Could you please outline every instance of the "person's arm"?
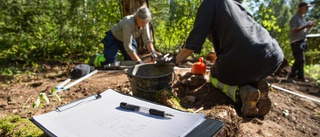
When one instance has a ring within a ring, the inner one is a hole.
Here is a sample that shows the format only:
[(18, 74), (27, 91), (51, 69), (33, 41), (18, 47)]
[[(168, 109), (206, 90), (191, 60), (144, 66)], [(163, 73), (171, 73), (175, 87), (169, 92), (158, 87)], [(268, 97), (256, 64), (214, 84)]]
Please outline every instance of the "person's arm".
[(141, 61), (141, 60), (138, 55), (137, 55), (135, 50), (133, 49), (132, 44), (133, 37), (132, 34), (132, 26), (131, 28), (129, 24), (124, 24), (123, 31), (123, 45), (127, 53), (131, 58), (132, 60), (136, 62)]
[(154, 61), (158, 59), (157, 51), (156, 51), (152, 42), (151, 42), (147, 44), (147, 48), (150, 53), (150, 54), (152, 58), (153, 61), (154, 59)]
[(189, 56), (193, 53), (200, 53), (203, 44), (208, 35), (211, 30), (212, 25), (214, 17), (214, 2), (210, 0), (204, 0), (198, 9), (195, 22), (194, 21), (194, 26), (189, 35), (186, 41), (186, 44), (176, 57), (176, 61), (175, 63), (177, 64), (183, 61)]
[(131, 59), (136, 62), (142, 61), (141, 60), (138, 55), (134, 52), (131, 52), (127, 54), (131, 57)]
[(210, 31), (212, 31), (212, 27), (214, 19), (215, 11), (215, 2), (211, 0), (203, 0), (203, 1), (197, 11), (196, 17), (193, 28), (189, 34), (185, 44), (185, 48), (189, 49), (194, 50), (195, 53), (200, 53), (202, 49), (203, 43), (204, 43), (206, 38)]
[(148, 45), (146, 46), (149, 52), (155, 51), (155, 50), (154, 46), (152, 42), (146, 44)]
[(149, 23), (147, 24), (146, 25), (143, 31), (142, 37), (143, 41), (146, 45), (148, 51), (151, 52), (155, 50), (154, 48), (153, 41), (150, 34)]
[(149, 26), (149, 22), (145, 27), (142, 36), (143, 41), (146, 45), (147, 50), (149, 51), (154, 61), (155, 60), (156, 60), (158, 56), (157, 57), (157, 53), (154, 47), (152, 38), (151, 37)]
[(308, 29), (309, 32), (312, 28), (312, 27), (316, 25), (316, 21), (310, 21), (308, 23), (310, 26)]
[(190, 49), (183, 48), (178, 54), (176, 57), (175, 62), (173, 63), (178, 64), (181, 62), (185, 61), (185, 59), (193, 53), (194, 53), (194, 50), (190, 50)]
[(305, 28), (309, 28), (310, 30), (310, 24), (309, 26), (308, 24), (294, 29), (292, 31), (293, 33), (297, 33), (305, 29)]
[(293, 33), (297, 33), (305, 29), (309, 30), (315, 25), (314, 20), (312, 23), (308, 23), (305, 25), (297, 27), (293, 27), (295, 28), (293, 29), (292, 30)]

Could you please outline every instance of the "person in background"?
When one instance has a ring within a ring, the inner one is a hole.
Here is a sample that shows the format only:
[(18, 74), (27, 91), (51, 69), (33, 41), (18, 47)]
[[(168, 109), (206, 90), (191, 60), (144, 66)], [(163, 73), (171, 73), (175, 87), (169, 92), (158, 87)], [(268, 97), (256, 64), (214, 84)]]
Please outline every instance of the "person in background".
[(103, 54), (96, 54), (89, 60), (88, 64), (92, 66), (98, 67), (102, 67), (107, 64), (117, 61), (118, 50), (120, 50), (124, 57), (124, 60), (132, 60), (140, 64), (144, 62), (139, 58), (138, 53), (138, 45), (135, 39), (141, 35), (144, 45), (151, 54), (153, 59), (157, 58), (156, 51), (153, 44), (153, 40), (151, 38), (149, 30), (149, 23), (151, 20), (151, 14), (150, 10), (146, 7), (141, 7), (132, 15), (128, 15), (121, 20), (108, 31), (107, 30), (105, 38), (101, 41), (104, 46)]
[(309, 82), (308, 81), (304, 76), (304, 72), (305, 54), (303, 53), (307, 50), (306, 36), (309, 31), (316, 23), (315, 21), (306, 21), (304, 17), (304, 13), (305, 15), (308, 10), (308, 7), (310, 7), (310, 5), (304, 2), (303, 2), (298, 5), (298, 10), (296, 14), (291, 18), (290, 23), (290, 39), (291, 47), (294, 58), (294, 63), (292, 67), (291, 72), (288, 77), (288, 81), (292, 81), (292, 80), (297, 78), (297, 80), (305, 82)]
[(194, 53), (200, 53), (202, 49), (205, 39), (208, 38), (213, 44), (217, 58), (210, 71), (210, 81), (214, 86), (222, 91), (234, 101), (241, 104), (241, 114), (245, 117), (256, 117), (265, 116), (269, 111), (271, 107), (271, 101), (268, 96), (268, 91), (269, 87), (265, 78), (277, 70), (284, 59), (284, 56), (282, 50), (275, 39), (270, 36), (268, 31), (255, 21), (251, 15), (245, 10), (238, 1), (232, 0), (203, 0), (197, 12), (194, 26), (189, 35), (184, 46), (177, 55), (172, 57), (160, 58), (157, 62), (158, 65), (174, 65), (184, 61), (189, 56)]

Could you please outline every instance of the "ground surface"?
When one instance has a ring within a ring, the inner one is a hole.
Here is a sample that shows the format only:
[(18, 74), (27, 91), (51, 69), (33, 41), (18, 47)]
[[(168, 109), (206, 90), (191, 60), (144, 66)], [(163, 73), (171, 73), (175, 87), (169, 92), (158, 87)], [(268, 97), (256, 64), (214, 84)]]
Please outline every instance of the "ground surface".
[[(235, 104), (226, 96), (217, 89), (213, 87), (207, 81), (203, 83), (199, 82), (196, 84), (186, 81), (190, 77), (187, 72), (191, 69), (183, 69), (181, 70), (175, 70), (175, 81), (172, 87), (172, 91), (181, 101), (181, 105), (183, 108), (195, 111), (202, 107), (198, 113), (204, 113), (207, 117), (220, 120), (226, 123), (222, 131), (220, 131), (219, 136), (249, 136), (261, 137), (270, 136), (291, 137), (296, 136), (305, 137), (320, 136), (320, 103), (279, 90), (274, 89), (268, 94), (272, 102), (272, 110), (263, 118), (243, 118), (239, 112), (239, 106)], [(14, 77), (0, 77), (0, 117), (2, 117), (14, 114), (26, 118), (52, 111), (58, 106), (88, 96), (111, 89), (128, 94), (132, 94), (130, 84), (128, 80), (127, 74), (123, 71), (106, 70), (100, 71), (96, 74), (65, 91), (59, 94), (63, 102), (58, 103), (55, 98), (49, 96), (50, 104), (36, 109), (32, 108), (32, 104), (37, 98), (40, 92), (50, 95), (51, 89), (66, 79), (69, 71), (72, 66), (67, 67), (60, 65), (44, 65), (42, 66), (48, 71), (44, 73), (36, 73), (32, 75), (22, 75)], [(294, 83), (285, 81), (285, 77), (288, 68), (284, 67), (282, 72), (274, 76), (268, 76), (269, 83), (296, 93), (302, 94), (315, 99), (320, 100), (320, 87), (312, 83), (314, 82), (306, 83), (298, 82)]]

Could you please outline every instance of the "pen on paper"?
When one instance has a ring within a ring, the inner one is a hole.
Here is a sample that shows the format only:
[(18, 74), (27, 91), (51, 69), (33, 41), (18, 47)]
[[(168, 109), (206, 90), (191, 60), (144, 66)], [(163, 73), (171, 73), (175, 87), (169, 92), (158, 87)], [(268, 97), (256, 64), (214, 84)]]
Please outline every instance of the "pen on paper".
[(121, 102), (120, 105), (120, 107), (128, 110), (139, 111), (144, 111), (149, 113), (149, 114), (165, 117), (173, 117), (174, 115), (167, 113), (164, 112), (166, 111), (156, 110), (158, 109), (148, 108), (144, 107), (130, 104), (124, 103), (126, 102)]

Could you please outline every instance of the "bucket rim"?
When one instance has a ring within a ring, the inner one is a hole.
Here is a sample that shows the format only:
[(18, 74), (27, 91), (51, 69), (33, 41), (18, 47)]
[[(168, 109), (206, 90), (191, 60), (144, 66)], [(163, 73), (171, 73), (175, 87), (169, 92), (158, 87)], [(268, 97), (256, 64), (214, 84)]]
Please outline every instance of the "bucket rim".
[[(127, 73), (129, 76), (132, 76), (140, 78), (158, 78), (171, 75), (174, 73), (174, 67), (171, 67), (170, 70), (170, 72), (168, 73), (156, 76), (147, 76), (133, 75), (133, 74), (128, 72), (129, 70), (128, 68)], [(149, 65), (157, 65), (153, 63), (145, 63), (143, 64), (138, 64), (131, 67), (129, 68), (140, 67), (138, 66)]]

